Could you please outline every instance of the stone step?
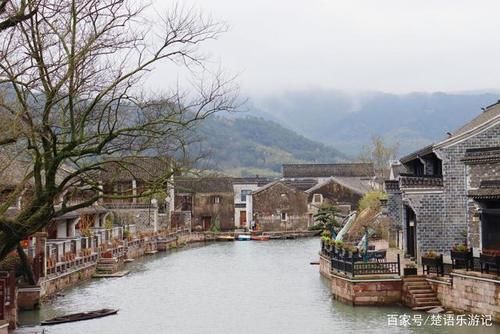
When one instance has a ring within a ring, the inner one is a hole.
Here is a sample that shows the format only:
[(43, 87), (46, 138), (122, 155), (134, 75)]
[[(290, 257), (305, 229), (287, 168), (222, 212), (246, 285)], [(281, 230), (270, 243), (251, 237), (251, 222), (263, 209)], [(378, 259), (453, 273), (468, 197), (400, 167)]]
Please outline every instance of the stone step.
[(407, 282), (420, 281), (426, 281), (426, 277), (424, 276), (406, 276), (405, 278), (404, 276), (403, 282)]
[(439, 303), (439, 300), (435, 297), (419, 297), (415, 296), (414, 299), (417, 302), (435, 302)]
[(413, 297), (423, 298), (436, 297), (436, 294), (434, 293), (418, 293), (416, 294), (412, 294)]
[(433, 291), (431, 287), (429, 286), (420, 286), (416, 287), (410, 287), (408, 288), (408, 292), (413, 294), (416, 293), (432, 293)]
[(420, 287), (430, 287), (430, 285), (426, 282), (414, 282), (416, 283), (408, 284), (403, 284), (403, 288), (404, 287), (408, 289), (414, 289)]
[(413, 307), (412, 310), (417, 311), (425, 311), (430, 310), (435, 308), (437, 306), (420, 306), (416, 307)]
[(417, 307), (426, 306), (430, 306), (437, 307), (442, 305), (438, 302), (434, 301), (425, 301), (419, 302), (421, 301), (415, 301), (414, 305)]

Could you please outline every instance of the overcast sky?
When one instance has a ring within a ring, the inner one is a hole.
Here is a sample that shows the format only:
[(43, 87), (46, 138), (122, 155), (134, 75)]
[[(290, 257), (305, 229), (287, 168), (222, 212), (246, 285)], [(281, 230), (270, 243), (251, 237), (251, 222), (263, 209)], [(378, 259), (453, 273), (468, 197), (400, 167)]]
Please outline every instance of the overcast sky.
[[(345, 90), (350, 91), (373, 90), (399, 93), (413, 91), (455, 91), (500, 88), (500, 1), (470, 0), (232, 0), (181, 0), (182, 4), (193, 4), (227, 23), (231, 29), (216, 42), (210, 45), (210, 53), (227, 71), (238, 74), (243, 95), (266, 94), (290, 90), (316, 88)], [(153, 0), (156, 7), (165, 8), (172, 2), (168, 0)]]

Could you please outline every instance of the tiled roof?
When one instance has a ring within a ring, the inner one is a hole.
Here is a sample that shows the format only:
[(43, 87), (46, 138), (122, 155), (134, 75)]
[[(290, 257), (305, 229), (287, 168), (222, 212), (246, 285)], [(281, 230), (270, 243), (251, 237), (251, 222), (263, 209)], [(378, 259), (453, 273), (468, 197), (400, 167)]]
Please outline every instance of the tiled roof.
[(207, 177), (203, 178), (175, 178), (174, 185), (176, 193), (224, 193), (233, 192), (233, 188), (232, 185), (233, 179), (229, 177)]
[(152, 181), (168, 174), (171, 170), (171, 162), (170, 158), (160, 157), (134, 156), (130, 156), (113, 160), (103, 164), (103, 169), (101, 172), (101, 179), (105, 181), (110, 180), (111, 182), (115, 181), (129, 181), (133, 180)]
[(310, 188), (315, 186), (318, 182), (314, 179), (301, 179), (299, 180), (286, 180), (282, 181), (287, 185), (291, 186), (300, 190), (305, 191)]
[(457, 130), (453, 132), (451, 137), (458, 136), (467, 132), (493, 119), (500, 117), (500, 105), (497, 101), (497, 103), (491, 105), (485, 108), (484, 111), (477, 116), (469, 122)]
[(326, 181), (319, 184), (307, 190), (306, 189), (306, 193), (312, 193), (318, 189), (332, 182), (342, 185), (342, 186), (351, 190), (361, 195), (363, 195), (369, 192), (374, 190), (371, 185), (371, 181), (369, 178), (353, 177), (332, 177)]
[(342, 177), (352, 177), (373, 176), (375, 175), (373, 163), (339, 163), (337, 164), (284, 164), (282, 167), (284, 178), (308, 178), (337, 176)]
[(233, 178), (233, 184), (257, 184), (258, 186), (262, 186), (274, 181), (274, 179), (262, 177), (241, 177), (239, 178)]
[(302, 192), (303, 190), (295, 186), (293, 186), (291, 182), (284, 181), (280, 180), (278, 180), (265, 185), (255, 190), (252, 194), (256, 194), (268, 189), (278, 184), (280, 184), (285, 187), (291, 190), (297, 191), (297, 190)]
[(424, 155), (429, 153), (433, 151), (435, 147), (447, 144), (456, 140), (477, 128), (490, 122), (500, 120), (500, 101), (485, 108), (484, 108), (482, 112), (470, 121), (455, 131), (451, 133), (448, 137), (437, 143), (426, 147), (417, 151), (407, 155), (399, 160), (404, 163), (414, 159), (415, 157)]
[(500, 147), (485, 147), (487, 148), (467, 149), (464, 156), (461, 160), (467, 163), (480, 162), (486, 162), (499, 161), (500, 159)]

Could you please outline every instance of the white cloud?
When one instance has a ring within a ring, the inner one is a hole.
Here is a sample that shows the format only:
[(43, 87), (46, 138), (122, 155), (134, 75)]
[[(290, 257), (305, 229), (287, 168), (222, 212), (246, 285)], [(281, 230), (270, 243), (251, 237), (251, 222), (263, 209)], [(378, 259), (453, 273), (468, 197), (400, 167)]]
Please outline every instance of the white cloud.
[[(240, 80), (244, 93), (258, 93), (315, 87), (349, 90), (380, 90), (393, 92), (478, 89), (485, 88), (499, 88), (498, 77), (500, 70), (500, 21), (498, 17), (500, 1), (441, 0), (437, 1), (424, 0), (416, 1), (394, 0), (251, 0), (185, 0), (181, 3), (191, 3), (227, 22), (231, 29), (218, 41), (210, 44), (210, 53), (229, 71), (240, 74)], [(172, 1), (155, 0), (155, 7), (166, 8)], [(159, 79), (153, 76), (152, 81)]]

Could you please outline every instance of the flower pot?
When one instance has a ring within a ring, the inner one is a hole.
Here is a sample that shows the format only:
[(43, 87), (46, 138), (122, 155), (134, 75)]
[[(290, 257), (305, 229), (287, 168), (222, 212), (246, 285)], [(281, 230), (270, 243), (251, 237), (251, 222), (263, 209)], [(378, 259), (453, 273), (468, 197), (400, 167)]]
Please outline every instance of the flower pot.
[(417, 275), (417, 268), (415, 267), (406, 267), (408, 268), (403, 268), (403, 270), (404, 276), (408, 276)]
[(465, 268), (466, 270), (473, 269), (473, 258), (472, 247), (470, 250), (463, 252), (465, 251), (457, 251), (451, 250), (450, 253), (452, 261), (452, 268), (454, 269), (458, 269)]

